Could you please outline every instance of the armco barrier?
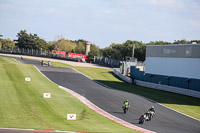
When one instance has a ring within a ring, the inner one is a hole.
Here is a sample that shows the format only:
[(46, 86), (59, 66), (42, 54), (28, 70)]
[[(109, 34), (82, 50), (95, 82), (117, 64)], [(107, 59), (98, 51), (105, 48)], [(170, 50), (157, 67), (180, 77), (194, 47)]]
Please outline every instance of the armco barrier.
[(190, 79), (190, 84), (189, 88), (191, 88), (191, 89), (196, 91), (200, 91), (200, 80), (194, 79)]
[(167, 76), (159, 75), (154, 75), (152, 78), (152, 83), (160, 84), (167, 85), (168, 85), (168, 80)]
[(170, 86), (178, 87), (182, 88), (186, 88), (184, 89), (188, 88), (188, 84), (187, 79), (189, 78), (175, 77), (170, 77)]
[(132, 83), (132, 79), (126, 76), (125, 76), (119, 72), (119, 68), (113, 68), (113, 70), (114, 74), (115, 74), (119, 77), (124, 81), (129, 82), (127, 83)]
[(155, 89), (162, 90), (175, 93), (181, 94), (194, 97), (200, 98), (200, 92), (195, 91), (187, 89), (180, 88), (176, 87), (170, 86), (159, 84), (152, 83), (136, 80), (134, 81), (136, 81), (136, 85), (146, 87)]
[(143, 71), (139, 71), (135, 66), (131, 66), (131, 78), (138, 81), (142, 81), (144, 82), (143, 84), (137, 83), (138, 85), (153, 88), (168, 91), (180, 94), (182, 94), (195, 97), (200, 97), (200, 80), (198, 79), (191, 79), (180, 77), (176, 77), (165, 75), (160, 75), (145, 73)]
[(134, 66), (131, 66), (131, 76), (133, 79), (137, 79), (142, 81), (146, 81), (148, 79), (145, 80), (144, 72), (143, 71), (139, 71), (139, 69)]

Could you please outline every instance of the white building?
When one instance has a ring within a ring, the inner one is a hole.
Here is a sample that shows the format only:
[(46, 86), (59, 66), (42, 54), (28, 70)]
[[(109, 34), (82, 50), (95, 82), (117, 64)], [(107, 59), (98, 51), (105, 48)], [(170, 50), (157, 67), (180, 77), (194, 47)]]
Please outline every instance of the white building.
[(155, 74), (162, 75), (180, 77), (199, 79), (200, 79), (200, 44), (181, 44), (177, 45), (148, 45), (146, 48), (146, 54), (145, 69), (145, 73)]

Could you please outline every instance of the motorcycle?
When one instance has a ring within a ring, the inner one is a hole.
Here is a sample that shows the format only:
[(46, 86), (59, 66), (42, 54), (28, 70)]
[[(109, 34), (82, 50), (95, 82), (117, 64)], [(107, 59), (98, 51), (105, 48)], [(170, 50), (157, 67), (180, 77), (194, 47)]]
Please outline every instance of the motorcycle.
[(151, 121), (151, 120), (155, 114), (155, 111), (149, 111), (143, 115), (139, 118), (139, 124), (142, 124), (146, 121)]
[(126, 114), (126, 113), (128, 110), (129, 106), (124, 106), (122, 107), (125, 114)]
[(152, 115), (153, 117), (155, 115), (155, 111), (150, 111), (150, 112)]
[(142, 115), (139, 119), (139, 124), (143, 124), (145, 121), (146, 120), (144, 115)]
[(153, 111), (149, 111), (148, 114), (148, 120), (151, 121), (151, 120), (155, 114), (155, 112)]

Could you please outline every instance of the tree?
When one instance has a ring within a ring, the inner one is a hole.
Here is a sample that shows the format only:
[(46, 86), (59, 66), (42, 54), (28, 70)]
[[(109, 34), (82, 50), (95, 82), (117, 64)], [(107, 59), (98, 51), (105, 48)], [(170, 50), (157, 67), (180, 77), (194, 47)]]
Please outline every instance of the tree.
[(175, 44), (189, 44), (190, 42), (184, 39), (180, 40), (176, 40), (172, 43)]
[(88, 54), (87, 60), (89, 61), (93, 61), (95, 56), (96, 56), (96, 53), (94, 51), (90, 51)]
[(103, 49), (103, 57), (109, 57), (114, 56), (114, 51), (111, 47), (107, 47)]
[(194, 43), (200, 44), (200, 40), (191, 40), (191, 43), (196, 42)]
[(22, 48), (36, 49), (40, 49), (41, 48), (45, 50), (48, 50), (48, 46), (45, 40), (44, 40), (37, 36), (39, 35), (35, 34), (28, 34), (27, 35), (26, 30), (22, 30), (17, 34), (18, 40), (17, 39), (18, 43), (16, 45), (17, 47)]
[(93, 61), (94, 60), (94, 56), (100, 56), (100, 48), (93, 44), (91, 44), (90, 52), (88, 54), (88, 61)]
[(146, 48), (146, 44), (145, 44), (141, 42), (140, 43), (136, 43), (135, 46), (135, 48), (134, 57), (137, 58), (138, 61), (144, 61), (145, 59)]
[(34, 34), (34, 40), (33, 45), (34, 49), (41, 49), (42, 48), (44, 50), (48, 50), (48, 45), (45, 40), (42, 39), (37, 36), (37, 34)]
[(26, 30), (21, 30), (20, 33), (17, 34), (18, 40), (17, 41), (18, 43), (16, 45), (17, 47), (22, 48), (32, 48), (31, 43), (33, 40), (32, 41), (30, 37), (26, 32)]
[(49, 44), (50, 47), (48, 47), (52, 50), (60, 51), (71, 52), (74, 48), (75, 50), (76, 44), (77, 43), (73, 43), (75, 42), (68, 40), (63, 39), (65, 38), (61, 38), (61, 39), (57, 41), (51, 42)]
[(133, 50), (133, 46), (135, 42), (133, 41), (127, 40), (126, 42), (122, 44), (122, 47), (121, 52), (124, 59), (126, 58), (124, 57), (131, 57), (132, 55)]
[(100, 56), (101, 55), (100, 52), (100, 48), (94, 44), (91, 44), (90, 51), (94, 53), (94, 56)]
[(62, 39), (58, 40), (54, 45), (54, 50), (59, 51), (65, 51), (65, 41), (63, 37)]
[(82, 40), (75, 41), (76, 43), (76, 45), (75, 52), (81, 54), (85, 54), (85, 45), (86, 41)]
[(0, 50), (2, 47), (2, 39), (0, 39)]
[(135, 49), (134, 56), (136, 58), (140, 61), (144, 61), (145, 57), (145, 55), (146, 45), (144, 43), (136, 41), (127, 40), (125, 43), (121, 44), (117, 44), (113, 43), (108, 47), (103, 49), (103, 56), (106, 57), (110, 57), (116, 59), (122, 60), (126, 58), (127, 57), (132, 57), (133, 51), (133, 45), (135, 45)]
[(151, 41), (146, 45), (163, 45), (172, 44), (172, 43), (164, 41), (157, 41), (153, 42), (155, 41)]
[(0, 48), (5, 49), (7, 49), (15, 47), (15, 42), (9, 39), (9, 38), (7, 39), (1, 39), (0, 42)]
[(121, 53), (122, 46), (123, 45), (119, 44), (112, 43), (110, 46), (103, 49), (102, 50), (103, 57), (105, 57), (117, 59), (121, 60), (122, 58), (122, 51)]
[(50, 51), (54, 50), (54, 44), (57, 42), (53, 41), (51, 41), (47, 43), (48, 50), (50, 50)]

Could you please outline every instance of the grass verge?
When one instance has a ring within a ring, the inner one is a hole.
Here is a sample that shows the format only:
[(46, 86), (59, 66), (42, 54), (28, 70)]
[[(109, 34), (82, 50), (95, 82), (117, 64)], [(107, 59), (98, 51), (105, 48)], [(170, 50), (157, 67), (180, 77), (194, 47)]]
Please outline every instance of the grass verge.
[[(112, 133), (121, 132), (125, 133), (138, 132), (120, 125), (96, 113), (83, 104), (73, 96), (63, 90), (58, 88), (58, 86), (49, 81), (43, 76), (31, 65), (24, 64), (16, 62), (10, 58), (0, 57), (0, 121), (0, 127), (11, 128), (37, 129), (56, 130), (72, 131), (81, 132), (107, 132)], [(77, 120), (73, 121), (66, 120), (67, 114), (77, 114)], [(52, 98), (48, 99), (43, 99), (43, 93), (52, 93)], [(25, 82), (25, 77), (31, 77), (31, 82)]]

